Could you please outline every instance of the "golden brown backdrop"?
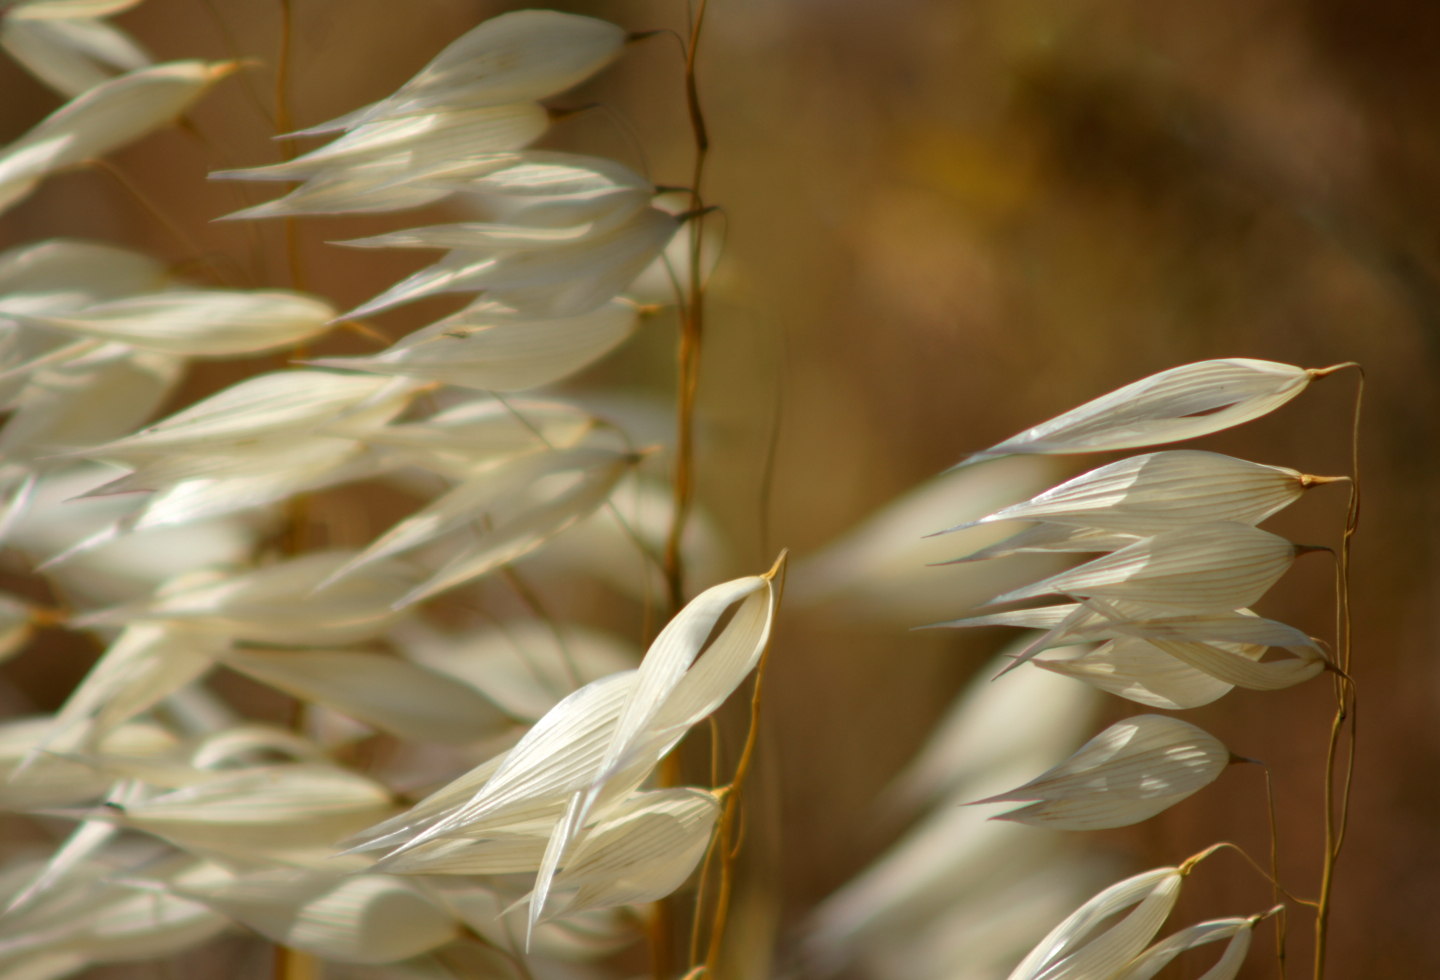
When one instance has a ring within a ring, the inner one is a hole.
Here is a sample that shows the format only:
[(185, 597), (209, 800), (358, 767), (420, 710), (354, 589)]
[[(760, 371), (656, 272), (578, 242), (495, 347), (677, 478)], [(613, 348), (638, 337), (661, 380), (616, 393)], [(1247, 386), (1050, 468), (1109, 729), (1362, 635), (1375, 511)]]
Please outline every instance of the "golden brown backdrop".
[[(712, 0), (700, 76), (714, 141), (708, 196), (724, 205), (726, 237), (702, 387), (701, 499), (728, 533), (735, 566), (758, 570), (779, 546), (812, 553), (887, 501), (975, 450), (1125, 382), (1187, 360), (1258, 356), (1310, 366), (1358, 359), (1370, 378), (1362, 436), (1366, 508), (1356, 549), (1360, 734), (1353, 827), (1337, 885), (1332, 977), (1422, 977), (1440, 974), (1440, 752), (1435, 656), (1435, 433), (1440, 312), (1440, 7), (1414, 0), (1106, 0)], [(908, 633), (898, 620), (856, 620), (841, 603), (790, 614), (772, 666), (764, 747), (768, 801), (753, 827), (749, 911), (759, 931), (773, 908), (786, 944), (812, 905), (858, 870), (887, 842), (870, 824), (870, 804), (998, 637)], [(168, 130), (116, 155), (115, 163), (179, 229), (169, 227), (104, 172), (64, 174), (0, 220), (0, 247), (63, 234), (132, 243), (186, 265), (195, 276), (244, 284), (289, 284), (277, 226), (209, 223), (244, 204), (236, 185), (206, 182), (205, 171), (271, 161), (279, 10), (277, 0), (149, 0), (118, 20), (162, 58), (251, 56), (257, 62), (194, 110), (194, 134)], [(292, 103), (297, 125), (315, 124), (392, 91), (449, 40), (507, 5), (457, 0), (296, 0)], [(1318, 683), (1275, 695), (1238, 691), (1191, 718), (1230, 745), (1275, 767), (1282, 809), (1282, 868), (1295, 890), (1314, 892), (1318, 868), (1320, 751), (1328, 721), (1327, 694)], [(655, 37), (570, 101), (604, 104), (558, 125), (546, 143), (624, 159), (661, 183), (684, 184), (689, 166), (678, 44)], [(1147, 826), (1100, 840), (1139, 866), (1173, 862), (1220, 837), (1265, 850), (1261, 773), (1239, 770)], [(1336, 378), (1271, 417), (1203, 445), (1317, 474), (1346, 471), (1352, 383)], [(427, 259), (323, 244), (397, 226), (396, 218), (301, 221), (306, 288), (352, 306)], [(94, 654), (50, 644), (6, 664), (0, 698), (9, 713), (55, 707)], [(661, 398), (670, 390), (674, 335), (664, 321), (581, 381)], [(1329, 568), (1315, 556), (1265, 601), (1266, 614), (1330, 636)], [(1186, 919), (1265, 908), (1269, 889), (1237, 863), (1186, 893)], [(59, 104), (56, 97), (0, 62), (0, 140), (16, 136)], [(1335, 545), (1344, 505), (1339, 494), (1309, 497), (1273, 525), (1296, 541)], [(684, 26), (682, 5), (650, 1), (557, 4), (637, 29)], [(323, 532), (352, 543), (383, 529), (388, 518), (335, 494)], [(229, 363), (196, 371), (177, 406), (252, 369)], [(387, 315), (380, 323), (394, 337), (435, 317), (439, 304)], [(254, 976), (266, 966), (255, 958), (205, 965), (206, 976)], [(560, 600), (571, 614), (615, 618), (584, 596)], [(1266, 943), (1258, 943), (1245, 977), (1274, 975)], [(1308, 961), (1307, 920), (1295, 919), (1295, 967)], [(259, 692), (231, 683), (225, 691), (266, 711)]]

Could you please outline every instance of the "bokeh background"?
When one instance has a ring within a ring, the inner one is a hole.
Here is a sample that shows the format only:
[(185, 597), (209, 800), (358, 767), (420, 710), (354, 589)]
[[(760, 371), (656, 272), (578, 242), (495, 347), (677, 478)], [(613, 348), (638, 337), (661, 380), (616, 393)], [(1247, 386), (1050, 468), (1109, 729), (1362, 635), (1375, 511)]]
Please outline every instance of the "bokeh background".
[[(866, 551), (824, 551), (872, 513), (973, 451), (1143, 375), (1194, 359), (1244, 355), (1312, 366), (1359, 360), (1368, 378), (1361, 441), (1365, 509), (1354, 555), (1360, 736), (1352, 824), (1335, 897), (1331, 977), (1420, 977), (1440, 974), (1440, 737), (1437, 733), (1435, 441), (1440, 304), (1440, 8), (1413, 0), (1105, 0), (712, 0), (699, 65), (714, 146), (705, 193), (723, 209), (701, 394), (700, 496), (736, 573), (762, 569), (785, 545), (813, 581), (787, 613), (767, 679), (761, 777), (739, 922), (758, 946), (792, 947), (810, 909), (880, 852), (899, 829), (876, 824), (874, 802), (960, 687), (1003, 638), (907, 628), (964, 614), (971, 599), (859, 564), (826, 585), (820, 572)], [(138, 194), (95, 168), (56, 177), (0, 220), (0, 248), (65, 234), (131, 244), (167, 257), (196, 279), (240, 285), (289, 285), (279, 224), (212, 223), (269, 192), (205, 180), (206, 171), (273, 162), (279, 0), (149, 0), (117, 19), (160, 59), (245, 57), (253, 64), (200, 102), (186, 128), (159, 133), (113, 157)], [(509, 5), (471, 0), (293, 0), (291, 108), (297, 126), (316, 124), (391, 92), (455, 36)], [(1238, 691), (1186, 717), (1274, 770), (1280, 802), (1282, 871), (1291, 890), (1310, 896), (1318, 888), (1321, 763), (1331, 704), (1327, 683), (1271, 694)], [(665, 185), (687, 183), (690, 155), (679, 43), (660, 34), (559, 105), (594, 107), (558, 123), (543, 145), (620, 158)], [(1266, 851), (1262, 774), (1243, 766), (1152, 822), (1096, 841), (1133, 869), (1175, 862), (1218, 839)], [(1355, 382), (1348, 372), (1325, 381), (1274, 415), (1199, 445), (1321, 475), (1348, 471)], [(426, 254), (337, 249), (325, 242), (447, 218), (438, 208), (419, 215), (300, 221), (305, 287), (346, 308), (429, 261)], [(634, 342), (572, 385), (640, 418), (673, 391), (674, 322), (661, 316)], [(7, 714), (55, 708), (94, 657), (92, 649), (58, 634), (1, 668), (0, 705)], [(1332, 567), (1310, 556), (1258, 608), (1319, 636), (1333, 637)], [(1234, 860), (1192, 880), (1179, 910), (1186, 921), (1265, 909), (1270, 889)], [(385, 527), (404, 500), (332, 494), (312, 516), (329, 542), (359, 544)], [(1343, 490), (1316, 491), (1266, 526), (1299, 542), (1336, 545), (1344, 516)], [(0, 141), (18, 136), (60, 103), (8, 61), (0, 61)], [(640, 30), (685, 27), (681, 0), (556, 4)], [(548, 596), (565, 615), (633, 629), (641, 613), (599, 588), (561, 590)], [(279, 361), (198, 368), (171, 408)], [(384, 315), (376, 326), (394, 338), (449, 309), (438, 301)], [(224, 677), (220, 690), (259, 714), (284, 708)], [(1308, 916), (1292, 921), (1294, 971), (1308, 964)], [(1268, 942), (1258, 942), (1244, 977), (1274, 976)], [(361, 338), (339, 337), (325, 350), (369, 350)]]

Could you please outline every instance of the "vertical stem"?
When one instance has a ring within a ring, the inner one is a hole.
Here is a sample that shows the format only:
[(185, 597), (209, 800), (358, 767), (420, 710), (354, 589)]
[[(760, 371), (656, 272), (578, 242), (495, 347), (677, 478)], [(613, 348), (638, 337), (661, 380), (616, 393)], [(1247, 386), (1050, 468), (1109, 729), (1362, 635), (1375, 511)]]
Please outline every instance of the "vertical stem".
[[(1281, 890), (1278, 851), (1278, 824), (1276, 814), (1274, 784), (1272, 774), (1268, 766), (1262, 764), (1266, 782), (1267, 809), (1270, 835), (1270, 874), (1273, 886), (1273, 900), (1275, 905), (1281, 906)], [(1277, 917), (1276, 930), (1276, 946), (1278, 969), (1281, 980), (1286, 980), (1286, 933), (1287, 921), (1282, 913)]]
[(320, 974), (317, 961), (309, 954), (281, 945), (275, 946), (274, 973), (275, 980), (319, 980)]
[(704, 297), (701, 256), (704, 225), (704, 205), (701, 186), (710, 141), (699, 100), (695, 69), (697, 51), (708, 0), (700, 0), (686, 51), (685, 78), (686, 100), (695, 148), (692, 178), (689, 223), (688, 301), (683, 311), (678, 356), (678, 390), (676, 454), (673, 489), (673, 515), (663, 554), (663, 560), (671, 610), (676, 612), (684, 603), (684, 571), (680, 544), (693, 499), (694, 446), (693, 439), (695, 398), (698, 385), (701, 345), (704, 329)]
[[(739, 849), (735, 836), (735, 827), (740, 814), (744, 784), (753, 761), (758, 741), (760, 712), (765, 670), (773, 643), (773, 626), (756, 669), (751, 705), (751, 715), (746, 739), (732, 780), (727, 788), (717, 836), (719, 849), (720, 871), (715, 916), (712, 925), (705, 964), (706, 976), (713, 978), (716, 972), (725, 935)], [(783, 552), (767, 576), (775, 581), (776, 594), (773, 607), (777, 611), (783, 598), (788, 553)]]
[(1351, 363), (1324, 370), (1326, 374), (1344, 367), (1355, 367), (1359, 374), (1352, 425), (1352, 458), (1351, 491), (1339, 557), (1337, 614), (1338, 618), (1337, 657), (1342, 674), (1334, 681), (1337, 704), (1327, 748), (1324, 783), (1325, 823), (1325, 847), (1315, 929), (1315, 980), (1322, 980), (1326, 963), (1329, 916), (1335, 870), (1343, 843), (1346, 828), (1355, 753), (1355, 724), (1351, 718), (1349, 753), (1345, 786), (1337, 812), (1335, 797), (1335, 766), (1340, 738), (1348, 716), (1347, 699), (1352, 706), (1355, 700), (1355, 689), (1350, 677), (1353, 646), (1353, 631), (1350, 598), (1351, 547), (1360, 516), (1359, 431), (1365, 379), (1363, 368)]
[[(676, 952), (674, 931), (680, 919), (674, 896), (670, 895), (653, 903), (651, 917), (647, 927), (647, 938), (652, 976), (656, 980), (666, 980), (675, 973)], [(661, 760), (656, 779), (658, 785), (664, 787), (678, 786), (681, 781), (679, 748)]]

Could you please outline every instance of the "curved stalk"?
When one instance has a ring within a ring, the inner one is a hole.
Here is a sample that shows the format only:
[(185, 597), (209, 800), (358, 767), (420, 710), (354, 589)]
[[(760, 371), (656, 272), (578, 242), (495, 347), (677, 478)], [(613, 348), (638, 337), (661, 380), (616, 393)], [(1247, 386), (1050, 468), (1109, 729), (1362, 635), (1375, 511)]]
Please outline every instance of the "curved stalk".
[(694, 495), (694, 410), (699, 374), (701, 346), (704, 330), (704, 294), (701, 259), (705, 212), (701, 188), (709, 144), (708, 132), (699, 99), (695, 72), (697, 51), (707, 5), (706, 0), (699, 1), (686, 51), (685, 76), (686, 101), (695, 149), (690, 192), (689, 243), (687, 297), (683, 307), (678, 356), (677, 431), (673, 486), (673, 515), (663, 554), (663, 560), (671, 610), (676, 612), (684, 603), (684, 572), (681, 542)]
[[(1315, 980), (1322, 980), (1326, 963), (1329, 917), (1335, 870), (1343, 845), (1347, 822), (1356, 744), (1356, 728), (1352, 715), (1356, 697), (1355, 685), (1350, 681), (1353, 646), (1353, 629), (1350, 599), (1351, 546), (1360, 517), (1359, 432), (1365, 378), (1363, 368), (1354, 362), (1327, 369), (1326, 373), (1346, 367), (1354, 367), (1359, 373), (1352, 425), (1352, 468), (1351, 491), (1340, 551), (1337, 578), (1337, 659), (1343, 675), (1335, 678), (1336, 708), (1327, 747), (1324, 783), (1325, 825), (1325, 847), (1315, 929)], [(1340, 740), (1347, 718), (1350, 722), (1348, 759), (1343, 791), (1338, 809), (1335, 800), (1335, 768)]]
[[(720, 876), (716, 900), (716, 909), (711, 928), (707, 953), (704, 965), (707, 974), (714, 977), (723, 945), (744, 824), (740, 822), (741, 833), (737, 839), (736, 826), (740, 818), (744, 784), (753, 762), (758, 740), (760, 711), (762, 700), (764, 673), (773, 645), (774, 635), (772, 630), (756, 669), (747, 736), (732, 781), (724, 788), (725, 802), (716, 835), (716, 846), (719, 851)], [(783, 551), (767, 575), (776, 581), (776, 609), (783, 601), (788, 552)]]

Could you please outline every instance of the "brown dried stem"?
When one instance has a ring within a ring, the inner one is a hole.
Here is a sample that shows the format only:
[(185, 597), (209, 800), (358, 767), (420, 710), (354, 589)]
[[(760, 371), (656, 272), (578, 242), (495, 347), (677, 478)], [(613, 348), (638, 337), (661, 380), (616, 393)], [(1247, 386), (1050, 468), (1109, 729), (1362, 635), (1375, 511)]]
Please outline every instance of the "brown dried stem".
[(706, 0), (700, 0), (686, 49), (685, 76), (686, 100), (695, 148), (690, 194), (690, 219), (686, 225), (690, 240), (687, 293), (681, 312), (681, 331), (678, 354), (677, 439), (673, 487), (673, 515), (663, 554), (663, 560), (671, 610), (677, 611), (684, 603), (684, 573), (681, 542), (694, 495), (694, 410), (699, 374), (701, 346), (704, 330), (704, 291), (702, 279), (701, 250), (706, 212), (701, 187), (709, 145), (708, 132), (699, 99), (696, 77), (696, 57), (707, 5)]
[[(724, 808), (719, 821), (716, 846), (719, 851), (720, 877), (705, 966), (707, 974), (715, 975), (723, 945), (739, 852), (739, 841), (736, 837), (736, 824), (740, 817), (744, 784), (754, 759), (758, 738), (765, 668), (773, 645), (773, 627), (756, 669), (751, 705), (751, 715), (745, 743), (733, 778), (725, 789)], [(788, 553), (783, 551), (766, 576), (775, 582), (776, 594), (773, 608), (778, 610), (783, 598)]]
[[(1359, 432), (1365, 380), (1363, 368), (1352, 362), (1315, 372), (1316, 378), (1353, 366), (1359, 374), (1352, 425), (1352, 470), (1351, 491), (1339, 556), (1337, 576), (1337, 661), (1342, 673), (1335, 678), (1336, 709), (1327, 745), (1324, 782), (1325, 847), (1315, 929), (1315, 980), (1322, 980), (1325, 969), (1330, 908), (1336, 867), (1346, 831), (1356, 743), (1356, 729), (1353, 716), (1356, 689), (1350, 679), (1353, 635), (1350, 596), (1351, 545), (1360, 517)], [(1347, 718), (1350, 722), (1349, 753), (1343, 791), (1337, 812), (1335, 797), (1335, 767), (1340, 740)]]

